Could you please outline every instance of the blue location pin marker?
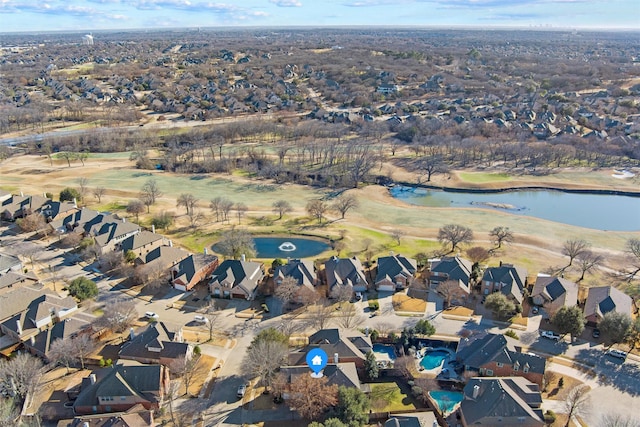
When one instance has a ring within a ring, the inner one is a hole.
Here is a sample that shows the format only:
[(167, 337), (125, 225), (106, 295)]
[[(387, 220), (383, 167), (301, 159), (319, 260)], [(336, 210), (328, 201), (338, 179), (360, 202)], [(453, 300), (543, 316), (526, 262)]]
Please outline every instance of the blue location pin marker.
[(307, 353), (306, 357), (306, 361), (308, 365), (313, 372), (311, 375), (314, 378), (320, 378), (323, 376), (322, 372), (323, 368), (327, 365), (328, 359), (327, 353), (323, 350), (319, 348), (314, 348)]

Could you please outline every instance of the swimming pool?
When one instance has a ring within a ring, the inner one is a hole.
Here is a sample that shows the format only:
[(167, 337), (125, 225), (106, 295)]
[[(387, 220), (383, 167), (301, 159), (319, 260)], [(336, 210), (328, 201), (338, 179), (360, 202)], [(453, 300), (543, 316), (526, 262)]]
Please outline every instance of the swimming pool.
[(455, 408), (463, 399), (463, 393), (455, 391), (429, 391), (428, 393), (431, 398), (437, 403), (438, 409), (444, 412), (444, 416), (446, 416), (452, 412)]
[(396, 359), (396, 355), (393, 346), (386, 345), (382, 344), (374, 344), (373, 347), (372, 351), (378, 355), (376, 356), (382, 356), (383, 359), (388, 359), (392, 361)]
[(450, 352), (443, 350), (429, 350), (421, 360), (420, 365), (427, 370), (434, 369), (440, 367), (443, 361), (448, 358)]

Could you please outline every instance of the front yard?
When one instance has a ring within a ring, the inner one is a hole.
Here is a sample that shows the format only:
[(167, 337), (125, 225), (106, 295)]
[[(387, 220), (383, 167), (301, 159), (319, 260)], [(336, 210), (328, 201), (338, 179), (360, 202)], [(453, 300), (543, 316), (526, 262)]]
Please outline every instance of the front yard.
[(427, 303), (424, 299), (412, 298), (402, 293), (395, 293), (392, 298), (392, 303), (395, 311), (398, 312), (417, 313), (422, 314), (425, 312)]

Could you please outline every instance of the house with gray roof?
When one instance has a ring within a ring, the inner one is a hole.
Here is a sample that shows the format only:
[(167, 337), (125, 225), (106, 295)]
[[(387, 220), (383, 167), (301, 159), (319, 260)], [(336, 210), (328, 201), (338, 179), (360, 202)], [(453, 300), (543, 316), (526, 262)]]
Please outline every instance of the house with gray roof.
[(167, 276), (168, 274), (168, 270), (190, 255), (188, 252), (180, 248), (176, 248), (171, 246), (160, 246), (137, 258), (134, 262), (138, 266), (145, 264), (148, 268), (162, 270), (167, 270)]
[(218, 256), (206, 254), (192, 254), (182, 260), (170, 269), (171, 275), (171, 283), (175, 289), (185, 292), (192, 289), (198, 284), (208, 281), (219, 264)]
[(339, 293), (345, 288), (351, 290), (351, 292), (363, 292), (367, 290), (368, 284), (363, 266), (357, 257), (347, 258), (339, 258), (332, 256), (329, 260), (325, 262), (325, 271), (329, 294), (332, 295)]
[(42, 358), (47, 359), (52, 345), (56, 340), (74, 337), (81, 333), (84, 330), (89, 330), (91, 323), (87, 320), (78, 316), (65, 319), (55, 323), (50, 327), (40, 332), (24, 342), (25, 348), (32, 354)]
[(25, 286), (36, 286), (39, 282), (38, 277), (31, 271), (24, 274), (14, 272), (13, 270), (8, 272), (0, 275), (0, 295)]
[(505, 264), (501, 263), (499, 267), (490, 267), (485, 270), (482, 280), (482, 291), (484, 295), (494, 292), (500, 292), (512, 300), (520, 304), (523, 302), (523, 291), (527, 284), (527, 271), (520, 267), (515, 266), (511, 264)]
[(541, 407), (542, 401), (539, 386), (522, 377), (508, 377), (504, 378), (472, 378), (463, 389), (464, 397), (459, 407), (458, 412), (462, 426), (467, 427), (477, 425), (488, 427), (516, 426), (533, 427), (541, 427), (545, 425)]
[[(361, 383), (359, 379), (357, 369), (355, 363), (349, 362), (335, 364), (331, 363), (326, 365), (322, 372), (324, 377), (328, 380), (327, 385), (345, 386), (351, 388), (356, 388), (366, 392), (370, 391), (369, 387)], [(309, 375), (309, 368), (306, 364), (299, 366), (285, 366), (280, 368), (280, 372), (284, 374), (286, 379), (287, 385), (289, 385), (298, 378), (303, 375)], [(287, 390), (282, 395), (285, 400), (289, 398), (289, 394)]]
[(153, 411), (145, 409), (142, 405), (135, 405), (125, 412), (110, 413), (108, 417), (103, 414), (81, 415), (75, 417), (66, 427), (154, 427), (158, 425), (154, 420)]
[(384, 427), (437, 427), (438, 423), (436, 417), (433, 412), (427, 411), (420, 412), (417, 412), (401, 414), (390, 414), (390, 418), (385, 422)]
[(81, 388), (74, 402), (73, 410), (75, 414), (84, 415), (104, 413), (123, 412), (137, 405), (141, 405), (148, 410), (161, 408), (164, 395), (169, 383), (169, 374), (167, 368), (161, 365), (118, 364), (112, 367), (96, 370), (82, 381)]
[(335, 328), (320, 330), (309, 337), (309, 344), (301, 350), (290, 353), (289, 358), (289, 366), (306, 365), (306, 353), (314, 348), (320, 348), (324, 350), (329, 357), (329, 362), (336, 364), (340, 363), (353, 362), (357, 368), (363, 368), (367, 352), (372, 351), (372, 344), (369, 337), (359, 333), (348, 334), (344, 331)]
[(18, 257), (13, 255), (0, 252), (0, 275), (5, 274), (9, 272), (22, 272), (23, 268), (22, 261)]
[(93, 236), (96, 244), (100, 249), (101, 254), (105, 254), (114, 250), (115, 250), (118, 244), (127, 238), (140, 232), (141, 228), (137, 224), (121, 219), (116, 221), (104, 222), (93, 226), (89, 233), (89, 235)]
[(218, 266), (212, 274), (209, 284), (210, 293), (215, 297), (230, 298), (240, 298), (248, 300), (253, 300), (256, 295), (258, 287), (264, 277), (264, 265), (261, 263), (242, 260), (226, 260)]
[(164, 236), (148, 231), (144, 230), (127, 237), (121, 241), (116, 246), (116, 248), (124, 252), (131, 251), (139, 257), (142, 257), (151, 251), (161, 246), (170, 246), (168, 241)]
[(25, 286), (0, 295), (0, 329), (3, 333), (12, 337), (17, 340), (22, 341), (34, 336), (54, 323), (62, 320), (77, 311), (78, 306), (73, 297), (61, 297), (55, 293), (43, 287), (29, 287)]
[(533, 303), (539, 306), (543, 306), (550, 317), (562, 307), (565, 306), (571, 307), (577, 304), (579, 286), (570, 280), (560, 277), (542, 275), (538, 275), (532, 291), (532, 295)]
[(460, 341), (456, 354), (456, 360), (462, 364), (466, 371), (476, 373), (481, 376), (499, 377), (516, 376), (522, 376), (530, 381), (542, 386), (544, 372), (546, 365), (546, 359), (531, 353), (523, 353), (516, 340), (500, 334), (488, 334), (466, 338)]
[(429, 283), (434, 290), (440, 283), (450, 280), (459, 281), (468, 286), (472, 271), (472, 263), (466, 259), (455, 256), (453, 257), (446, 257), (429, 260), (430, 267)]
[(134, 360), (141, 363), (152, 364), (170, 365), (173, 361), (181, 357), (188, 358), (192, 356), (193, 348), (188, 344), (183, 342), (182, 333), (181, 328), (176, 332), (170, 331), (164, 322), (153, 322), (148, 325), (144, 331), (133, 336), (123, 345), (118, 354), (121, 359)]
[(22, 195), (13, 195), (0, 203), (0, 216), (5, 220), (12, 221), (40, 211), (42, 207), (48, 203), (50, 199), (40, 196), (26, 196)]
[(593, 287), (588, 289), (588, 294), (584, 308), (584, 314), (588, 324), (593, 325), (597, 325), (606, 313), (613, 312), (623, 313), (632, 316), (635, 310), (632, 298), (612, 286), (603, 286), (601, 287)]
[(61, 234), (71, 232), (75, 232), (84, 236), (88, 235), (93, 227), (104, 222), (112, 222), (117, 220), (116, 216), (102, 213), (91, 209), (83, 208), (68, 213), (64, 215), (60, 215), (48, 224), (51, 230), (52, 231)]
[(296, 281), (299, 287), (296, 295), (296, 299), (301, 302), (304, 294), (303, 289), (314, 292), (316, 287), (319, 283), (319, 279), (317, 275), (315, 266), (312, 261), (306, 260), (295, 259), (287, 261), (287, 264), (276, 267), (274, 274), (274, 282), (276, 287), (282, 284), (284, 279), (288, 277)]
[(411, 283), (417, 270), (417, 263), (415, 259), (409, 258), (402, 255), (392, 255), (378, 258), (377, 275), (374, 283), (378, 291), (388, 291), (392, 292), (398, 290), (403, 290)]

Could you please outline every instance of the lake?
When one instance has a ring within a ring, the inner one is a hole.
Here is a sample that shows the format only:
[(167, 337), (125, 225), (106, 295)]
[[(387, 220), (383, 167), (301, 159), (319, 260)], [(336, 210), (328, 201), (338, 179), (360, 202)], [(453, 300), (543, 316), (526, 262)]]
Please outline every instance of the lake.
[(395, 186), (389, 190), (393, 197), (411, 204), (432, 207), (463, 208), (479, 208), (490, 209), (511, 214), (529, 216), (591, 229), (621, 231), (640, 231), (640, 197), (606, 194), (573, 193), (551, 190), (515, 190), (496, 193), (455, 192), (403, 186)]

